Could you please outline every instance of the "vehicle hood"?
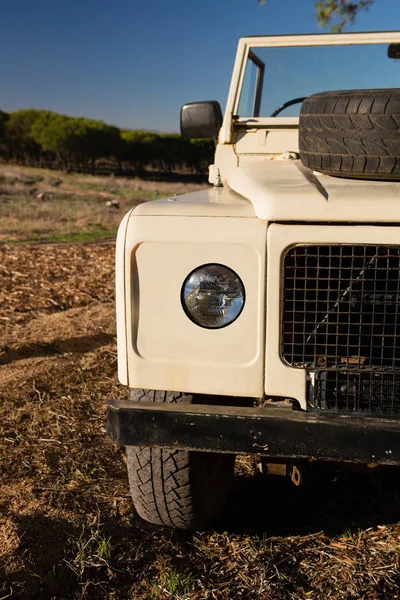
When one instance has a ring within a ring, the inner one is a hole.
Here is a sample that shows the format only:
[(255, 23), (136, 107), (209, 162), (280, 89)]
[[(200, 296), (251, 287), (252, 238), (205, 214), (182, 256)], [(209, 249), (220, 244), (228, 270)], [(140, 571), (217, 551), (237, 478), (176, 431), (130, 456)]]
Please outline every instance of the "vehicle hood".
[(228, 184), (230, 188), (250, 201), (258, 218), (268, 221), (369, 222), (400, 222), (400, 182), (390, 182), (348, 179), (339, 177), (333, 177), (314, 172), (304, 167), (299, 160), (265, 160), (237, 167), (228, 178)]
[(135, 216), (177, 216), (200, 217), (222, 217), (255, 218), (253, 206), (243, 196), (236, 193), (227, 187), (216, 188), (208, 187), (203, 190), (170, 197), (143, 203), (136, 207), (134, 211)]

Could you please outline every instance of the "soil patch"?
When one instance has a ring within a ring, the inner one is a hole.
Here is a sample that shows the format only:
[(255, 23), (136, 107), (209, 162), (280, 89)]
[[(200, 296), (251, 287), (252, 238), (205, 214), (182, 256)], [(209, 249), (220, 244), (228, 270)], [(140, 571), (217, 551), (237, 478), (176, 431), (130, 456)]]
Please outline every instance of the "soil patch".
[(182, 533), (149, 527), (134, 515), (128, 489), (123, 451), (108, 441), (105, 432), (105, 400), (110, 397), (125, 397), (125, 389), (118, 384), (114, 308), (114, 249), (108, 244), (72, 245), (57, 246), (4, 246), (0, 248), (0, 335), (0, 598), (79, 600), (84, 599), (241, 599), (273, 600), (399, 598), (400, 562), (400, 470), (393, 467), (371, 475), (342, 474), (334, 465), (314, 465), (303, 488), (296, 488), (285, 479), (260, 477), (253, 459), (238, 459), (235, 484), (226, 512), (213, 531)]

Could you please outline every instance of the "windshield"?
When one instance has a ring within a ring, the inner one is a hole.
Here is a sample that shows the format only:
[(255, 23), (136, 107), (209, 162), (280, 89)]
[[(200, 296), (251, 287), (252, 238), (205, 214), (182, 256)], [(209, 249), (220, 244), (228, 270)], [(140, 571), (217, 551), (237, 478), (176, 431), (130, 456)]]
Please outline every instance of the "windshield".
[(323, 46), (260, 47), (250, 49), (246, 66), (237, 113), (239, 117), (267, 117), (276, 116), (277, 109), (294, 98), (299, 101), (279, 112), (279, 116), (286, 117), (298, 116), (301, 108), (301, 99), (318, 92), (349, 89), (400, 88), (400, 60), (388, 57), (388, 43), (370, 44)]

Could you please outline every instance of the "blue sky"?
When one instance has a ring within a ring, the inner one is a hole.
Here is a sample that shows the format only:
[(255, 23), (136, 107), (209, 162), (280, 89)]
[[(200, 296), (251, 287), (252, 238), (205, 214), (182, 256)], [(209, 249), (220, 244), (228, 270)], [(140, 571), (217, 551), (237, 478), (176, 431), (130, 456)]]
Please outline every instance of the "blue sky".
[[(23, 108), (44, 108), (75, 116), (92, 117), (127, 128), (144, 128), (162, 131), (178, 131), (180, 106), (186, 101), (216, 99), (225, 104), (238, 38), (245, 35), (321, 32), (316, 23), (312, 0), (270, 0), (261, 7), (255, 0), (103, 0), (3, 0), (0, 24), (0, 108), (7, 111)], [(375, 0), (374, 5), (358, 18), (354, 31), (390, 30), (400, 26), (400, 0)]]

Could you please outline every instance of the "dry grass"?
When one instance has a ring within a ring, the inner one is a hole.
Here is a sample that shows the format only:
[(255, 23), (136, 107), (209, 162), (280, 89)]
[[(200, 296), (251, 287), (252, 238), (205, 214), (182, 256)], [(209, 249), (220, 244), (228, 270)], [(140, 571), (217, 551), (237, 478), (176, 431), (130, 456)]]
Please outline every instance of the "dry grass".
[[(115, 236), (118, 225), (123, 215), (131, 208), (139, 203), (173, 194), (183, 193), (201, 189), (205, 185), (145, 181), (137, 179), (101, 177), (95, 177), (84, 175), (59, 173), (45, 170), (12, 167), (2, 165), (0, 169), (0, 242), (43, 241), (81, 241)], [(117, 200), (120, 207), (106, 207), (106, 201)], [(44, 198), (37, 197), (44, 193)]]
[(105, 399), (125, 397), (125, 390), (117, 383), (113, 280), (114, 258), (113, 243), (34, 245), (13, 244), (0, 246), (0, 496), (0, 599), (17, 598), (24, 600), (162, 600), (238, 600), (317, 600), (394, 599), (400, 597), (400, 470), (392, 467), (370, 475), (341, 473), (334, 465), (314, 464), (303, 487), (297, 488), (283, 478), (264, 478), (257, 473), (255, 461), (244, 457), (237, 461), (235, 484), (225, 513), (211, 532), (180, 533), (148, 526), (135, 516), (129, 496), (123, 451), (108, 441), (105, 432)]
[(97, 176), (93, 177), (75, 174), (67, 176), (66, 180), (72, 187), (84, 190), (89, 190), (107, 193), (115, 196), (122, 197), (130, 196), (135, 197), (139, 196), (143, 199), (150, 200), (169, 195), (186, 193), (204, 188), (206, 186), (200, 184), (176, 182), (148, 181), (137, 178), (126, 178), (116, 177), (114, 178)]
[(214, 531), (186, 534), (151, 528), (135, 517), (130, 500), (123, 454), (105, 435), (105, 398), (125, 396), (125, 390), (117, 383), (113, 286), (113, 244), (101, 244), (28, 247), (23, 245), (4, 246), (0, 264), (0, 300), (5, 320), (0, 321), (2, 345), (0, 356), (0, 475), (0, 596), (27, 599), (234, 599), (239, 598), (273, 600), (399, 598), (400, 504), (400, 471), (394, 468), (371, 475), (346, 475), (324, 465), (315, 465), (304, 487), (298, 489), (282, 478), (266, 479), (257, 474), (254, 461), (242, 457), (238, 462), (235, 483), (227, 510)]

